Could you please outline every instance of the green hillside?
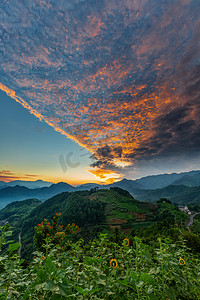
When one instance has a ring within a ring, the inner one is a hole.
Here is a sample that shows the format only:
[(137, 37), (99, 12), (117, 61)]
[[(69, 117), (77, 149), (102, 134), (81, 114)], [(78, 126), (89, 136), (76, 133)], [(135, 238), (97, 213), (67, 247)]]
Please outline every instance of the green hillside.
[(144, 201), (155, 202), (161, 198), (166, 198), (173, 202), (175, 204), (182, 205), (186, 205), (192, 203), (198, 203), (200, 199), (199, 197), (200, 193), (200, 186), (190, 187), (182, 185), (170, 185), (161, 189), (149, 190), (139, 190), (135, 191), (135, 197), (139, 200)]
[[(21, 236), (22, 240), (22, 255), (26, 260), (18, 258), (19, 243), (9, 243), (6, 250), (5, 240), (10, 237), (11, 232), (7, 224), (0, 228), (0, 236), (3, 243), (1, 254), (0, 272), (2, 280), (0, 280), (0, 296), (5, 299), (123, 299), (199, 299), (199, 262), (200, 238), (196, 227), (197, 233), (189, 232), (186, 228), (189, 217), (165, 199), (161, 199), (156, 203), (141, 202), (136, 200), (125, 190), (116, 187), (109, 190), (101, 190), (93, 189), (89, 191), (73, 192), (65, 192), (57, 195), (40, 204), (19, 220), (12, 221), (12, 211), (15, 215), (18, 208), (22, 211), (23, 203), (16, 202), (13, 207), (7, 206), (4, 210), (4, 216), (8, 216), (16, 237)], [(32, 201), (27, 199), (28, 204), (33, 205)], [(35, 244), (33, 248), (33, 240), (35, 236)], [(197, 219), (195, 224), (200, 224)]]
[(190, 204), (195, 205), (196, 203), (196, 205), (200, 204), (200, 186), (196, 186), (198, 187), (191, 187), (190, 190), (186, 191), (184, 191), (181, 193), (175, 196), (173, 196), (171, 197), (171, 201), (180, 205), (186, 205)]
[(7, 221), (14, 226), (15, 226), (15, 223), (18, 224), (18, 221), (21, 222), (22, 218), (26, 218), (34, 208), (41, 204), (41, 201), (36, 199), (26, 199), (28, 200), (20, 201), (16, 201), (9, 204), (4, 208), (0, 211), (0, 220), (5, 220)]
[(200, 184), (200, 173), (198, 172), (193, 175), (187, 175), (187, 174), (185, 175), (181, 178), (174, 182), (173, 181), (173, 185), (181, 185), (192, 186), (190, 187), (195, 186), (199, 186)]
[(120, 228), (123, 232), (127, 232), (133, 229), (138, 230), (136, 229), (144, 228), (153, 224), (158, 221), (162, 221), (163, 219), (184, 224), (188, 223), (189, 217), (172, 205), (167, 203), (152, 203), (137, 201), (126, 191), (116, 187), (109, 190), (99, 190), (93, 189), (89, 191), (67, 192), (62, 193), (49, 199), (32, 210), (29, 214), (17, 221), (16, 219), (13, 225), (11, 215), (11, 224), (20, 229), (22, 236), (22, 251), (25, 257), (33, 251), (33, 243), (34, 227), (44, 219), (51, 221), (56, 212), (61, 214), (60, 223), (66, 226), (70, 223), (75, 222), (81, 229), (77, 236), (88, 240), (95, 237), (101, 232), (111, 232), (116, 228)]

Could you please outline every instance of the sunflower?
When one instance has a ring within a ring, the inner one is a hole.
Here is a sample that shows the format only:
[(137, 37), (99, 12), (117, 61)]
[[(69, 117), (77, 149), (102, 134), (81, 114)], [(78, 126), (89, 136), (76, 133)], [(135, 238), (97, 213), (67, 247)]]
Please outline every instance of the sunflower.
[(179, 264), (181, 265), (185, 265), (185, 260), (182, 258), (179, 259)]
[(114, 268), (117, 268), (118, 264), (116, 259), (111, 259), (110, 262), (110, 266)]
[(123, 240), (124, 246), (128, 247), (126, 246), (129, 246), (129, 240), (130, 239), (126, 238)]

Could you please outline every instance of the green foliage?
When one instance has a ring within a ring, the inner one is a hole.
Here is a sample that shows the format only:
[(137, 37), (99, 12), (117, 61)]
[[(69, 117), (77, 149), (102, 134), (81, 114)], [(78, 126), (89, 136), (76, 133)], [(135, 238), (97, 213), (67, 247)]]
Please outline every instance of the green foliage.
[(18, 223), (22, 223), (22, 220), (26, 218), (34, 208), (35, 208), (42, 203), (40, 201), (36, 199), (27, 199), (29, 200), (20, 201), (16, 201), (9, 204), (4, 208), (0, 211), (0, 220), (6, 220), (10, 224), (13, 226), (17, 226)]
[(53, 218), (52, 225), (50, 225), (50, 224), (47, 219), (46, 219), (36, 226), (35, 225), (35, 230), (34, 241), (36, 246), (38, 250), (43, 251), (45, 251), (45, 244), (50, 244), (52, 248), (53, 247), (57, 245), (58, 245), (63, 249), (64, 249), (68, 240), (70, 235), (73, 233), (77, 232), (80, 228), (73, 223), (71, 224), (68, 224), (64, 230), (63, 225), (59, 225), (59, 219), (61, 215), (61, 213), (56, 213), (56, 214)]
[(159, 198), (161, 199), (156, 202), (157, 203), (165, 203), (172, 204), (171, 201), (165, 198)]
[[(105, 189), (92, 189), (89, 191), (79, 191), (70, 193), (66, 192), (62, 193), (51, 198), (38, 206), (38, 203), (32, 203), (28, 200), (11, 204), (7, 206), (4, 210), (10, 214), (9, 221), (15, 227), (13, 237), (17, 242), (19, 233), (21, 231), (22, 245), (22, 258), (31, 259), (31, 255), (34, 250), (33, 244), (34, 228), (40, 222), (47, 217), (50, 221), (54, 217), (55, 211), (61, 212), (60, 222), (65, 226), (74, 222), (80, 226), (81, 230), (78, 234), (73, 236), (82, 238), (88, 242), (91, 239), (97, 237), (100, 232), (111, 232), (116, 226), (125, 231), (141, 228), (145, 228), (156, 222), (162, 222), (162, 220), (166, 220), (171, 224), (177, 223), (180, 226), (185, 227), (189, 218), (186, 214), (180, 211), (174, 206), (169, 204), (167, 199), (165, 202), (161, 201), (155, 204), (146, 202), (141, 202), (134, 199), (127, 191), (114, 187), (109, 190)], [(25, 203), (29, 208), (28, 213), (24, 215)], [(38, 207), (33, 208), (34, 204)], [(18, 208), (20, 213), (17, 214)]]
[[(103, 299), (107, 300), (112, 299), (181, 299), (200, 299), (200, 280), (199, 276), (200, 266), (199, 258), (192, 255), (182, 239), (178, 239), (175, 244), (168, 238), (163, 239), (159, 238), (155, 245), (150, 246), (146, 245), (132, 231), (132, 246), (128, 237), (121, 240), (120, 233), (115, 229), (116, 242), (110, 241), (106, 234), (100, 234), (99, 238), (85, 244), (82, 239), (75, 243), (70, 242), (70, 247), (62, 247), (63, 240), (59, 240), (57, 244), (49, 240), (43, 236), (47, 229), (47, 225), (44, 220), (43, 224), (36, 227), (36, 232), (41, 231), (44, 244), (35, 252), (33, 261), (27, 266), (25, 266), (23, 260), (19, 260), (16, 254), (4, 253), (1, 252), (0, 261), (2, 266), (1, 270), (0, 285), (0, 299), (47, 299), (53, 300), (58, 299)], [(8, 228), (1, 228), (2, 241), (6, 242), (5, 232), (9, 232)], [(54, 227), (59, 228), (58, 222), (59, 213), (54, 220), (56, 224)], [(10, 250), (16, 251), (15, 246), (10, 246)], [(68, 240), (64, 242), (69, 245)], [(68, 236), (70, 237), (71, 233), (70, 230)]]
[(182, 235), (184, 240), (185, 240), (186, 245), (191, 248), (191, 250), (195, 253), (200, 253), (200, 238), (199, 234), (196, 234), (189, 231), (185, 231)]
[(125, 237), (119, 229), (118, 227), (115, 227), (111, 236), (110, 237), (110, 241), (111, 241), (119, 245), (119, 243), (120, 245)]
[(198, 205), (200, 198), (200, 186), (195, 186), (191, 187), (184, 185), (169, 185), (163, 188), (150, 190), (137, 190), (134, 195), (136, 198), (142, 201), (146, 201), (153, 202), (159, 201), (160, 198), (165, 198), (169, 200), (173, 203), (177, 205)]
[[(111, 187), (110, 189), (111, 191), (115, 191), (119, 194), (123, 196), (130, 197), (130, 196), (129, 192), (123, 189), (116, 187)], [(131, 198), (133, 199), (132, 195)]]

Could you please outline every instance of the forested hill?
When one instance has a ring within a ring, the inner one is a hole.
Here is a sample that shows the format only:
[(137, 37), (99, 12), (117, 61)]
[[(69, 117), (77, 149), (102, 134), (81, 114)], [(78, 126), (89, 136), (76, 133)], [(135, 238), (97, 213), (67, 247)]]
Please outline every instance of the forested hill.
[[(175, 202), (177, 201), (173, 197), (181, 193), (177, 203), (181, 204), (185, 204), (185, 200), (181, 202), (182, 196), (186, 197), (189, 201), (189, 202), (198, 201), (196, 195), (192, 193), (200, 188), (200, 171), (193, 171), (184, 173), (163, 174), (144, 177), (136, 180), (131, 180), (123, 179), (120, 181), (105, 185), (90, 183), (84, 184), (76, 187), (64, 182), (60, 182), (56, 184), (45, 182), (39, 180), (34, 182), (16, 181), (7, 183), (3, 182), (0, 182), (0, 209), (4, 207), (8, 204), (14, 201), (19, 201), (32, 198), (36, 198), (42, 201), (44, 201), (62, 192), (69, 192), (85, 190), (90, 190), (91, 188), (108, 189), (112, 187), (117, 187), (126, 190), (136, 199), (144, 201), (155, 201), (162, 197), (170, 197)], [(184, 193), (190, 193), (190, 197), (187, 195), (181, 195)], [(34, 188), (38, 186), (39, 184), (40, 188)], [(20, 184), (14, 186), (16, 183)]]
[(69, 223), (75, 222), (81, 229), (78, 235), (86, 240), (91, 239), (101, 232), (108, 232), (117, 227), (125, 232), (133, 228), (145, 227), (153, 224), (158, 221), (166, 220), (180, 222), (186, 224), (188, 220), (188, 216), (169, 203), (152, 203), (137, 201), (126, 191), (116, 187), (114, 188), (97, 190), (93, 189), (89, 191), (65, 192), (57, 195), (49, 199), (43, 203), (32, 209), (30, 213), (19, 220), (18, 225), (15, 221), (15, 226), (22, 234), (22, 242), (23, 246), (22, 251), (25, 256), (33, 252), (33, 245), (34, 227), (44, 219), (51, 221), (55, 213), (62, 213), (60, 220), (60, 223), (65, 226)]
[(42, 202), (37, 199), (26, 199), (28, 200), (20, 201), (16, 201), (9, 204), (1, 210), (0, 211), (0, 222), (2, 219), (2, 223), (6, 223), (7, 222), (13, 225), (14, 225), (19, 222), (23, 219), (29, 215), (32, 210), (42, 203)]
[(139, 190), (135, 191), (135, 197), (139, 200), (144, 201), (155, 202), (161, 198), (165, 198), (169, 199), (173, 203), (177, 205), (179, 205), (200, 204), (200, 186), (191, 187), (183, 185), (170, 185), (161, 189), (147, 190)]

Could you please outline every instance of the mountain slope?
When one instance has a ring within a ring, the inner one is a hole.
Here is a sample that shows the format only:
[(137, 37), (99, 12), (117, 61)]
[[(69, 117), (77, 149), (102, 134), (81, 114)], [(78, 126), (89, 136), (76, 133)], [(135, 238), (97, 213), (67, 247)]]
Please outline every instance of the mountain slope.
[(190, 187), (196, 186), (200, 186), (200, 173), (198, 174), (192, 175), (188, 176), (190, 175), (185, 175), (181, 178), (174, 182), (173, 185), (179, 185), (192, 186)]
[(186, 190), (181, 193), (180, 193), (175, 196), (173, 196), (169, 199), (174, 203), (175, 203), (179, 205), (190, 205), (188, 204), (197, 205), (195, 204), (199, 205), (200, 203), (200, 186), (195, 186), (197, 187), (191, 187), (187, 192)]
[(91, 190), (90, 189), (96, 188), (100, 188), (102, 187), (103, 189), (103, 185), (101, 185), (94, 183), (87, 183), (85, 184), (79, 185), (74, 188), (74, 191)]
[[(200, 171), (191, 171), (191, 172), (167, 174), (156, 175), (144, 177), (140, 179), (134, 180), (130, 180), (124, 179), (118, 182), (112, 184), (106, 185), (102, 185), (94, 183), (89, 183), (74, 187), (66, 183), (53, 184), (48, 187), (34, 188), (29, 188), (21, 186), (9, 187), (5, 187), (5, 182), (0, 181), (0, 208), (2, 208), (9, 203), (17, 200), (20, 201), (29, 198), (36, 198), (43, 201), (59, 193), (66, 191), (70, 192), (75, 191), (87, 190), (96, 188), (99, 189), (108, 189), (111, 187), (118, 187), (126, 190), (137, 199), (141, 200), (154, 201), (158, 200), (161, 197), (173, 197), (179, 193), (187, 191), (187, 187), (197, 186), (200, 181)], [(39, 180), (34, 182), (29, 182), (32, 187), (36, 184), (50, 184)], [(20, 184), (27, 183), (22, 181), (13, 181), (13, 182), (7, 184), (13, 184), (17, 182), (20, 182)], [(168, 187), (173, 185), (178, 187), (176, 188)], [(183, 186), (179, 189), (178, 186)], [(161, 189), (166, 188), (165, 191)]]
[(200, 202), (200, 186), (192, 187), (190, 187), (182, 185), (170, 185), (161, 189), (149, 190), (137, 190), (135, 194), (135, 196), (138, 200), (142, 201), (146, 201), (155, 202), (161, 198), (166, 198), (173, 202), (174, 204), (183, 205), (192, 204)]
[(87, 190), (95, 188), (104, 189), (108, 189), (111, 187), (118, 187), (122, 189), (126, 190), (130, 193), (132, 193), (136, 190), (134, 189), (145, 189), (145, 187), (141, 184), (134, 181), (136, 180), (131, 180), (123, 179), (123, 180), (116, 182), (115, 182), (111, 184), (103, 184), (87, 183), (82, 185), (76, 186), (74, 190), (76, 191)]
[(3, 181), (0, 181), (0, 189), (3, 188), (7, 187), (7, 183)]
[(27, 199), (29, 200), (20, 201), (16, 201), (9, 204), (4, 208), (0, 211), (0, 221), (5, 220), (10, 223), (11, 223), (13, 227), (17, 221), (21, 222), (22, 218), (24, 218), (35, 208), (41, 204), (41, 201), (40, 201), (36, 199)]
[(123, 179), (123, 180), (113, 183), (114, 184), (102, 185), (93, 183), (89, 183), (85, 184), (75, 187), (75, 191), (81, 190), (85, 190), (97, 187), (100, 189), (108, 189), (111, 187), (118, 187), (126, 190), (133, 195), (137, 195), (137, 190), (149, 190), (160, 189), (166, 187), (170, 185), (178, 185), (195, 186), (200, 185), (200, 171), (190, 171), (190, 172), (166, 174), (155, 175), (139, 178), (141, 179), (131, 180)]
[[(155, 175), (143, 177), (139, 179), (136, 179), (135, 182), (136, 182), (143, 185), (145, 188), (150, 189), (156, 189), (166, 187), (166, 186), (174, 184), (174, 182), (176, 182), (186, 175), (188, 176), (192, 176), (194, 180), (197, 175), (198, 179), (200, 175), (200, 171), (191, 171), (189, 172), (179, 173), (165, 174)], [(180, 181), (179, 185), (181, 184), (185, 184)]]
[(177, 215), (176, 220), (180, 219), (184, 222), (188, 217), (187, 215), (179, 211), (172, 205), (165, 203), (156, 204), (137, 201), (126, 191), (116, 187), (113, 187), (108, 190), (106, 189), (72, 192), (71, 193), (65, 192), (55, 196), (47, 200), (31, 211), (29, 215), (19, 222), (18, 226), (22, 231), (22, 236), (23, 250), (24, 256), (33, 251), (32, 244), (34, 232), (34, 227), (43, 220), (46, 219), (51, 220), (55, 213), (62, 213), (60, 220), (60, 224), (66, 225), (73, 222), (81, 228), (80, 236), (87, 240), (96, 236), (100, 231), (108, 232), (113, 228), (118, 227), (125, 231), (132, 228), (145, 227), (152, 224), (156, 221), (169, 218), (174, 219), (174, 215)]
[(112, 184), (106, 186), (104, 186), (109, 188), (112, 187), (118, 187), (122, 189), (126, 190), (130, 193), (132, 193), (137, 189), (146, 189), (146, 187), (142, 184), (138, 182), (134, 181), (136, 180), (130, 180), (124, 179), (118, 182), (115, 182)]

